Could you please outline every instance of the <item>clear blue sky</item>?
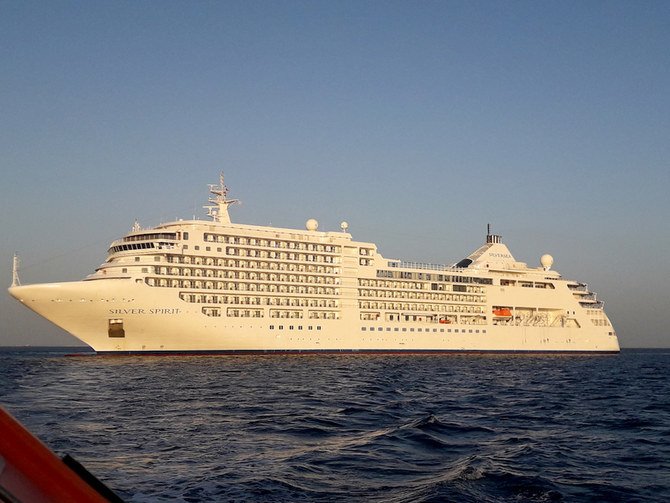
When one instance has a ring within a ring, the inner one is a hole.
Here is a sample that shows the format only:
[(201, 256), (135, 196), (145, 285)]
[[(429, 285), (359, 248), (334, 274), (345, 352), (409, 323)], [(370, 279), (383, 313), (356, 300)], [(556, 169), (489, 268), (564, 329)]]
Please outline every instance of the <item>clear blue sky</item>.
[[(358, 1), (176, 2), (0, 1), (1, 219), (0, 277), (9, 286), (13, 252), (21, 254), (23, 283), (81, 279), (104, 260), (109, 242), (128, 231), (136, 217), (145, 227), (178, 217), (201, 216), (207, 187), (223, 168), (233, 194), (245, 203), (231, 210), (234, 221), (301, 228), (308, 217), (318, 218), (321, 229), (334, 230), (346, 219), (355, 239), (375, 242), (386, 257), (453, 264), (481, 244), (489, 221), (519, 259), (535, 265), (543, 253), (553, 254), (556, 269), (566, 277), (588, 282), (603, 300), (625, 347), (669, 346), (670, 230), (670, 1), (508, 1), (370, 2)], [(0, 344), (62, 344), (76, 341), (2, 294)]]

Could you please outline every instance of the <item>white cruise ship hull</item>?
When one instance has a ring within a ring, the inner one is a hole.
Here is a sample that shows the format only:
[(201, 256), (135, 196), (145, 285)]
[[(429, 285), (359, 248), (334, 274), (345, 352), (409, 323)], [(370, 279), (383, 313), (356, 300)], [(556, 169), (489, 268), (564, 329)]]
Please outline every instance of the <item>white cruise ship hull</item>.
[[(570, 327), (496, 326), (423, 323), (414, 323), (397, 330), (397, 323), (362, 322), (354, 320), (265, 320), (213, 319), (202, 314), (196, 307), (186, 306), (167, 292), (162, 295), (142, 284), (136, 284), (130, 280), (99, 280), (11, 287), (10, 293), (26, 306), (101, 353), (160, 353), (165, 352), (194, 353), (343, 352), (375, 353), (486, 352), (596, 353), (618, 353), (619, 349), (618, 338), (605, 328), (585, 329)], [(124, 337), (109, 337), (109, 319), (123, 319)]]

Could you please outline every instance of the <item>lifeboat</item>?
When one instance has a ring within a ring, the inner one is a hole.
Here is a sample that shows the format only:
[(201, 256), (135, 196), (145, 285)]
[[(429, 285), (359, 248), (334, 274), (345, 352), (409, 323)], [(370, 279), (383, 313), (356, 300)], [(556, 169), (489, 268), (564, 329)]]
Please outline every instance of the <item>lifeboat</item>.
[(512, 317), (511, 309), (507, 308), (494, 308), (493, 311), (494, 316), (499, 317), (507, 318)]
[(439, 323), (442, 324), (450, 324), (451, 322), (450, 320), (444, 317), (442, 317), (439, 319)]
[(80, 464), (68, 455), (61, 459), (57, 456), (44, 444), (26, 429), (2, 407), (0, 407), (0, 501), (23, 503), (87, 503), (122, 502), (122, 500), (92, 475)]

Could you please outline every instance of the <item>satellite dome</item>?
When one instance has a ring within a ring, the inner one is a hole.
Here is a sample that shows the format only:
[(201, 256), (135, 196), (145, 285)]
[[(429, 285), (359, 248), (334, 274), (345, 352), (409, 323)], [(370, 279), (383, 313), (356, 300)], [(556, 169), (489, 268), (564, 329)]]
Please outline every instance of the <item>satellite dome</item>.
[(307, 230), (310, 231), (316, 231), (318, 228), (318, 220), (312, 218), (308, 220), (307, 221), (305, 225)]
[(549, 270), (553, 264), (553, 260), (554, 260), (552, 256), (548, 254), (544, 254), (540, 259), (540, 262), (544, 270)]
[(340, 225), (342, 231), (345, 232), (347, 231), (349, 225), (348, 224), (346, 221), (342, 221)]

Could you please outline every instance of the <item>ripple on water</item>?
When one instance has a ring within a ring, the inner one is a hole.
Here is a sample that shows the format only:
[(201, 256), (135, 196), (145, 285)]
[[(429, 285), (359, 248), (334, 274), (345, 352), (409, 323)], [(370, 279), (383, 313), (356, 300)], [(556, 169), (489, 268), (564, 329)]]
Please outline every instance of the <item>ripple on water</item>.
[(173, 357), (65, 358), (59, 353), (0, 353), (0, 401), (58, 453), (70, 453), (128, 501), (310, 501), (437, 502), (670, 501), (670, 354), (624, 352), (617, 357), (421, 356)]

